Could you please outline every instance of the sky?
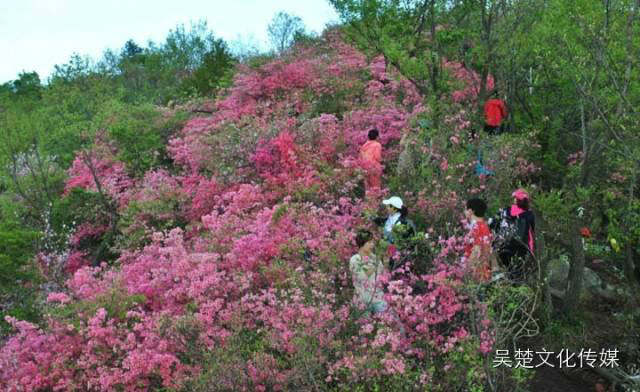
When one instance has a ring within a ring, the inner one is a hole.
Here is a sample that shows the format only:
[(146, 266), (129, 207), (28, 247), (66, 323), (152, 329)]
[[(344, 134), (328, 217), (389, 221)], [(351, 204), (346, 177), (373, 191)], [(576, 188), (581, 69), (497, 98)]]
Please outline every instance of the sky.
[(142, 47), (149, 41), (162, 42), (170, 30), (181, 24), (187, 26), (200, 20), (206, 20), (214, 35), (228, 41), (232, 46), (241, 43), (268, 48), (267, 27), (276, 12), (283, 11), (301, 18), (308, 30), (320, 33), (326, 24), (339, 21), (337, 15), (327, 0), (105, 0), (0, 0), (0, 84), (16, 78), (21, 71), (36, 71), (44, 82), (56, 65), (67, 63), (74, 52), (98, 60), (106, 49), (120, 49), (128, 39), (132, 39)]

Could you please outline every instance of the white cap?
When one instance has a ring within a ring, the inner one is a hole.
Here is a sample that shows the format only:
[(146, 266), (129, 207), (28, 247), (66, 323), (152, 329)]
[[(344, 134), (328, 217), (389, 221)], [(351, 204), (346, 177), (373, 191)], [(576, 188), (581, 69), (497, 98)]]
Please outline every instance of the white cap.
[(390, 205), (398, 209), (398, 210), (402, 208), (403, 206), (403, 202), (401, 198), (396, 196), (394, 196), (387, 199), (383, 200), (383, 204), (386, 205)]

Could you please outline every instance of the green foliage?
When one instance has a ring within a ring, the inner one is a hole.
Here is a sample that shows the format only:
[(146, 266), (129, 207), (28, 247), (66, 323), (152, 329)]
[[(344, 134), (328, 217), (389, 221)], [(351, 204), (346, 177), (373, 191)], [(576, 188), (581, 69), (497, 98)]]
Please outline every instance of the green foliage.
[(342, 85), (341, 80), (336, 78), (330, 82), (333, 88), (328, 93), (321, 93), (311, 90), (305, 91), (305, 98), (312, 103), (313, 107), (310, 116), (314, 117), (323, 114), (334, 114), (338, 119), (342, 119), (344, 113), (347, 108), (346, 102), (362, 102), (365, 96), (366, 80), (371, 76), (363, 72), (357, 83), (347, 86)]
[(185, 227), (187, 222), (181, 214), (181, 206), (184, 200), (174, 199), (164, 199), (162, 200), (136, 201), (131, 202), (121, 216), (118, 222), (118, 230), (119, 234), (116, 241), (116, 247), (119, 249), (133, 249), (140, 248), (149, 243), (152, 232), (161, 232), (168, 231), (176, 227)]
[(574, 351), (579, 351), (584, 345), (586, 341), (585, 336), (585, 323), (577, 313), (575, 316), (570, 319), (560, 319), (550, 322), (545, 328), (544, 340), (545, 347), (551, 350), (559, 351), (564, 348)]
[(124, 321), (128, 319), (127, 312), (145, 303), (146, 299), (144, 295), (128, 295), (124, 289), (115, 285), (111, 290), (90, 300), (74, 301), (67, 304), (53, 306), (48, 309), (48, 316), (52, 317), (68, 324), (74, 325), (77, 328), (82, 328), (82, 324), (95, 315), (97, 311), (102, 308), (106, 310), (108, 318), (120, 321)]
[(68, 236), (81, 223), (87, 221), (100, 221), (101, 216), (104, 220), (105, 215), (100, 204), (100, 197), (96, 192), (92, 192), (79, 188), (74, 188), (66, 196), (56, 200), (51, 209), (50, 223), (52, 231), (57, 235), (55, 241), (56, 249), (61, 250), (67, 245)]
[(202, 353), (202, 348), (194, 348), (194, 355), (203, 359), (201, 363), (203, 369), (199, 377), (189, 382), (185, 390), (192, 391), (208, 391), (212, 384), (221, 385), (233, 385), (233, 380), (242, 380), (246, 378), (246, 363), (256, 355), (265, 351), (268, 345), (268, 342), (264, 333), (247, 330), (240, 330), (231, 336), (225, 347), (215, 347), (209, 352)]
[(480, 352), (476, 341), (470, 340), (461, 344), (457, 350), (453, 350), (439, 358), (442, 363), (439, 369), (448, 369), (442, 374), (437, 375), (436, 378), (452, 390), (482, 391), (485, 384), (485, 375), (483, 366), (486, 360)]
[(25, 97), (29, 99), (39, 99), (41, 96), (41, 92), (43, 87), (39, 75), (35, 72), (21, 72), (16, 80), (12, 82), (9, 82), (10, 90), (15, 93), (19, 97)]
[(77, 149), (90, 143), (95, 132), (100, 129), (100, 123), (96, 121), (106, 102), (115, 99), (122, 99), (123, 91), (110, 78), (99, 72), (90, 64), (89, 60), (83, 61), (78, 58), (72, 57), (71, 61), (63, 66), (66, 71), (55, 72), (43, 96), (41, 111), (45, 126), (33, 128), (37, 131), (49, 135), (43, 140), (45, 152), (57, 157), (58, 161), (63, 168), (69, 167), (75, 156)]
[(140, 178), (146, 171), (159, 166), (167, 166), (169, 161), (166, 151), (166, 146), (171, 135), (182, 123), (183, 116), (179, 113), (174, 116), (166, 117), (154, 106), (150, 104), (144, 104), (132, 106), (114, 100), (106, 102), (96, 121), (102, 124), (101, 128), (106, 129), (110, 140), (114, 142), (118, 152), (118, 159), (126, 165), (130, 175)]
[(269, 130), (269, 133), (261, 134), (257, 132), (246, 132), (241, 128), (233, 124), (228, 124), (214, 133), (208, 135), (204, 140), (207, 145), (211, 147), (214, 152), (211, 160), (207, 161), (204, 170), (216, 178), (216, 180), (223, 182), (229, 182), (236, 181), (246, 175), (241, 173), (243, 170), (252, 169), (250, 162), (250, 157), (244, 152), (249, 151), (254, 151), (258, 145), (261, 137), (266, 138), (275, 134), (276, 129)]
[(301, 18), (281, 11), (276, 14), (273, 18), (267, 29), (268, 33), (273, 49), (282, 54), (296, 39), (300, 41), (304, 36), (304, 25)]
[(434, 49), (438, 44), (433, 40), (425, 39), (424, 34), (428, 34), (436, 26), (436, 2), (432, 2), (430, 7), (411, 1), (403, 2), (376, 0), (330, 0), (332, 4), (347, 24), (346, 31), (350, 38), (355, 42), (357, 46), (373, 55), (383, 54), (386, 60), (417, 87), (419, 91), (425, 95), (429, 88), (439, 89), (439, 73), (438, 54)]
[(205, 54), (201, 64), (194, 72), (192, 77), (183, 82), (182, 87), (185, 90), (193, 89), (196, 95), (213, 97), (219, 89), (227, 87), (231, 85), (233, 73), (233, 67), (235, 62), (225, 42), (220, 39), (212, 41), (211, 49)]
[(3, 318), (8, 315), (24, 320), (37, 321), (38, 315), (36, 304), (39, 275), (32, 261), (37, 249), (36, 245), (40, 236), (37, 232), (24, 227), (16, 220), (14, 207), (6, 202), (0, 194), (0, 325), (0, 338), (11, 330)]
[[(0, 155), (0, 199), (16, 204), (12, 211), (12, 229), (4, 233), (12, 252), (25, 245), (20, 257), (14, 253), (9, 264), (3, 258), (3, 268), (11, 271), (17, 281), (22, 279), (16, 270), (40, 247), (45, 246), (47, 251), (58, 252), (65, 250), (72, 232), (83, 223), (92, 222), (97, 225), (110, 225), (112, 220), (103, 209), (97, 194), (75, 189), (66, 197), (62, 197), (65, 175), (79, 149), (92, 144), (98, 132), (105, 132), (109, 142), (117, 149), (117, 158), (124, 163), (132, 176), (136, 177), (153, 168), (171, 166), (165, 149), (170, 136), (183, 125), (188, 115), (184, 110), (160, 110), (155, 103), (195, 96), (214, 96), (218, 89), (227, 85), (231, 79), (234, 61), (224, 42), (214, 38), (204, 22), (187, 27), (180, 26), (169, 32), (165, 42), (141, 47), (131, 40), (127, 41), (120, 53), (108, 51), (98, 63), (89, 58), (74, 54), (66, 64), (58, 65), (45, 85), (35, 72), (20, 74), (16, 80), (5, 84), (0, 89)], [(79, 245), (95, 259), (111, 259), (115, 233), (109, 229), (106, 236), (88, 239)], [(47, 232), (46, 238), (32, 243), (27, 233)], [(174, 226), (179, 223), (151, 222), (151, 226)], [(160, 207), (145, 206), (148, 213)], [(4, 214), (0, 219), (3, 226), (8, 218)], [(17, 243), (23, 232), (25, 241)]]
[(228, 85), (235, 62), (224, 41), (215, 38), (204, 20), (190, 25), (188, 29), (183, 25), (179, 25), (167, 35), (165, 42), (161, 43), (150, 42), (148, 47), (142, 48), (129, 39), (119, 54), (109, 50), (99, 65), (124, 89), (124, 102), (133, 103), (147, 102), (164, 104), (171, 100), (184, 99), (193, 96), (214, 96), (217, 90)]

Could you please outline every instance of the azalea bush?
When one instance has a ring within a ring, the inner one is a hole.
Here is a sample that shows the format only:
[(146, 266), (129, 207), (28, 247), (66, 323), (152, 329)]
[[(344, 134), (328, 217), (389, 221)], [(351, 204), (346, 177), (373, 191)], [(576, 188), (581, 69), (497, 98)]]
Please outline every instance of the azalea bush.
[[(317, 42), (252, 67), (240, 66), (233, 82), (214, 102), (200, 103), (211, 109), (211, 115), (193, 115), (179, 131), (155, 137), (145, 127), (140, 149), (158, 155), (132, 165), (138, 150), (129, 144), (129, 125), (116, 122), (107, 132), (98, 131), (92, 144), (78, 152), (68, 173), (64, 195), (70, 203), (91, 204), (62, 219), (72, 221), (65, 244), (40, 255), (43, 265), (62, 271), (63, 281), (46, 293), (42, 322), (35, 324), (7, 317), (15, 332), (0, 348), (0, 387), (4, 390), (230, 390), (350, 390), (368, 385), (381, 389), (477, 390), (493, 376), (486, 368), (495, 342), (494, 315), (477, 305), (462, 257), (465, 229), (459, 224), (466, 197), (504, 191), (537, 171), (521, 152), (536, 146), (506, 137), (488, 158), (498, 174), (495, 178), (478, 177), (472, 172), (477, 158), (465, 136), (471, 124), (464, 103), (475, 100), (478, 77), (450, 63), (453, 96), (446, 100), (452, 111), (438, 130), (420, 125), (431, 113), (414, 86), (378, 57), (369, 59), (331, 30)], [(353, 241), (358, 228), (371, 228), (371, 218), (378, 213), (380, 199), (395, 193), (403, 197), (417, 223), (417, 234), (397, 244), (404, 267), (384, 277), (388, 312), (368, 317), (354, 302), (348, 260), (357, 250)], [(358, 159), (358, 150), (373, 127), (380, 131), (386, 187), (363, 200), (362, 180), (365, 168)], [(406, 168), (418, 168), (417, 177)]]

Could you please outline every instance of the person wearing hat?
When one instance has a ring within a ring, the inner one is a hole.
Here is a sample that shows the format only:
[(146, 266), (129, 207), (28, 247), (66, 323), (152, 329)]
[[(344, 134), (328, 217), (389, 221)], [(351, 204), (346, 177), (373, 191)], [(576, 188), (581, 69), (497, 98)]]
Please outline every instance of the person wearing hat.
[(387, 217), (383, 218), (379, 217), (374, 219), (375, 222), (383, 227), (383, 239), (390, 245), (388, 249), (388, 256), (393, 257), (397, 252), (397, 233), (393, 230), (399, 226), (404, 226), (406, 229), (403, 236), (404, 238), (411, 236), (415, 231), (414, 224), (408, 218), (408, 210), (399, 196), (393, 196), (385, 200), (381, 203), (386, 206), (387, 213)]
[(511, 206), (510, 211), (511, 215), (519, 218), (523, 222), (519, 230), (520, 236), (523, 242), (527, 244), (531, 253), (534, 254), (535, 230), (535, 217), (532, 211), (530, 211), (529, 198), (529, 194), (523, 189), (521, 188), (516, 190), (511, 194), (514, 199), (514, 204)]
[(394, 243), (393, 227), (399, 224), (407, 224), (407, 210), (401, 198), (397, 196), (393, 196), (381, 202), (386, 206), (387, 213), (387, 217), (384, 222), (383, 231), (383, 236), (386, 241), (390, 243)]
[(512, 193), (513, 201), (512, 205), (501, 210), (498, 218), (490, 220), (489, 225), (494, 231), (496, 240), (494, 246), (501, 264), (509, 270), (510, 277), (514, 280), (522, 280), (524, 277), (524, 270), (527, 266), (521, 263), (515, 263), (516, 259), (524, 260), (525, 264), (529, 256), (534, 256), (535, 244), (535, 217), (533, 213), (530, 209), (530, 201), (529, 194), (521, 188), (516, 190)]

